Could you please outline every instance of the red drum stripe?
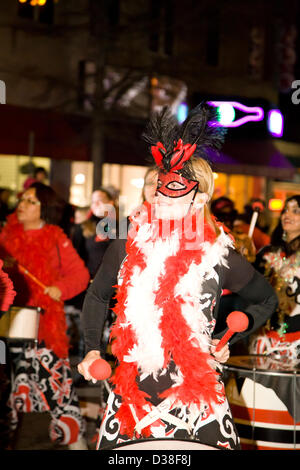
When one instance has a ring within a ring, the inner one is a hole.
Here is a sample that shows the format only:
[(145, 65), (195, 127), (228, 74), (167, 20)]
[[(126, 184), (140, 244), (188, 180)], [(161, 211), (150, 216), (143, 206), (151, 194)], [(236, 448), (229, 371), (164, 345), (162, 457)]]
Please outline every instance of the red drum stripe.
[[(278, 424), (285, 425), (289, 425), (294, 426), (295, 424), (293, 419), (290, 414), (286, 411), (278, 410), (269, 410), (257, 409), (253, 410), (252, 408), (248, 408), (237, 405), (231, 404), (231, 408), (233, 415), (234, 419), (242, 419), (252, 421), (254, 414), (255, 422), (262, 423)], [(299, 421), (296, 425), (300, 425)]]

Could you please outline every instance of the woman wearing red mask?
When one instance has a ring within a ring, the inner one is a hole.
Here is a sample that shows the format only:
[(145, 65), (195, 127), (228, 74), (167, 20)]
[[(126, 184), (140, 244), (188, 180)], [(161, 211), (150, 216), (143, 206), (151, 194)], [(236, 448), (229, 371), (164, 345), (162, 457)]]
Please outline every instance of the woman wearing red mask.
[[(270, 316), (276, 307), (276, 297), (271, 287), (234, 248), (232, 239), (214, 221), (210, 215), (208, 204), (213, 192), (213, 174), (209, 165), (203, 158), (208, 147), (218, 147), (223, 139), (222, 129), (209, 124), (212, 118), (210, 109), (199, 106), (181, 127), (167, 109), (152, 120), (145, 136), (158, 169), (158, 179), (156, 195), (152, 204), (146, 202), (132, 217), (127, 240), (115, 240), (107, 251), (93, 284), (89, 289), (83, 306), (83, 324), (87, 355), (77, 368), (88, 381), (92, 379), (89, 367), (101, 352), (100, 341), (107, 304), (118, 281), (115, 312), (118, 317), (112, 331), (112, 350), (119, 363), (112, 378), (113, 390), (110, 394), (99, 437), (99, 448), (115, 448), (120, 444), (146, 440), (153, 441), (153, 450), (158, 439), (177, 439), (222, 448), (239, 449), (239, 441), (227, 401), (220, 373), (220, 364), (229, 358), (229, 349), (227, 345), (217, 352), (216, 347), (223, 333), (222, 320), (218, 318), (218, 305), (222, 289), (227, 288), (238, 293), (249, 302), (246, 312), (254, 320), (245, 335), (254, 330)], [(244, 334), (239, 334), (233, 340), (241, 339)]]

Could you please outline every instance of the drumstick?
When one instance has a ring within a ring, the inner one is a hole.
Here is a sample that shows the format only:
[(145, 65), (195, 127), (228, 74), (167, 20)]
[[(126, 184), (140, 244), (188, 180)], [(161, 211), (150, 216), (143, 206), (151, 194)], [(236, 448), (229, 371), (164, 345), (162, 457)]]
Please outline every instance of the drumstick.
[(23, 272), (29, 277), (37, 284), (42, 288), (45, 289), (46, 287), (41, 281), (28, 271), (25, 267), (18, 263), (18, 265), (19, 269)]
[(248, 326), (249, 322), (247, 315), (245, 313), (238, 311), (232, 311), (228, 316), (226, 320), (226, 321), (228, 328), (227, 332), (224, 335), (221, 339), (216, 348), (216, 352), (217, 352), (228, 342), (232, 335), (236, 332), (241, 332), (246, 330)]
[(262, 212), (264, 208), (262, 203), (257, 201), (252, 204), (253, 214), (251, 220), (249, 229), (248, 234), (249, 238), (252, 238), (253, 233), (258, 217), (260, 212)]
[[(42, 282), (26, 269), (25, 267), (18, 263), (19, 270), (23, 272), (29, 277), (44, 290), (45, 290), (47, 286), (42, 283)], [(56, 300), (58, 302), (63, 302), (60, 300)], [(52, 299), (54, 300), (56, 299)]]

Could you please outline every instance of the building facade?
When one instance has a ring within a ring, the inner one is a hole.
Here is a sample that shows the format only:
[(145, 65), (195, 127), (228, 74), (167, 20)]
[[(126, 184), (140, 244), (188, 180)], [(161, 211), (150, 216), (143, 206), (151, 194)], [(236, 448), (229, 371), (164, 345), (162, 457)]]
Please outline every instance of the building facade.
[[(9, 183), (14, 191), (20, 190), (26, 174), (26, 162), (31, 161), (49, 168), (51, 183), (66, 197), (73, 195), (73, 203), (87, 205), (92, 188), (102, 183), (118, 186), (122, 194), (126, 193), (128, 180), (141, 178), (146, 164), (145, 151), (139, 137), (149, 113), (165, 104), (175, 107), (184, 101), (190, 108), (201, 100), (213, 96), (265, 101), (276, 108), (291, 91), (292, 81), (297, 78), (298, 58), (293, 56), (298, 40), (296, 36), (298, 12), (297, 2), (289, 1), (289, 9), (279, 1), (207, 1), (187, 0), (183, 3), (176, 0), (127, 0), (123, 2), (119, 0), (48, 0), (41, 5), (36, 2), (3, 0), (0, 5), (1, 24), (0, 77), (6, 84), (6, 102), (10, 109), (11, 139), (6, 138), (0, 153), (3, 157), (0, 161), (0, 186), (9, 178), (5, 170), (14, 159), (14, 170), (9, 170), (11, 175), (18, 175), (17, 181)], [(216, 180), (217, 196), (225, 192), (237, 201), (240, 210), (249, 197), (270, 196), (272, 189), (269, 182), (274, 180), (274, 173), (266, 174), (265, 168), (259, 173), (241, 156), (238, 166), (225, 165)], [(245, 131), (251, 140), (256, 140), (256, 129), (249, 122)], [(81, 187), (74, 180), (79, 171), (86, 179)], [(0, 107), (2, 123), (7, 114)], [(133, 186), (132, 191), (138, 196), (140, 188)], [(243, 175), (243, 164), (249, 167), (247, 174)], [(132, 176), (122, 176), (122, 168)], [(291, 184), (294, 176), (285, 176)], [(119, 165), (117, 172), (109, 165)], [(111, 176), (116, 174), (115, 181), (110, 181)]]

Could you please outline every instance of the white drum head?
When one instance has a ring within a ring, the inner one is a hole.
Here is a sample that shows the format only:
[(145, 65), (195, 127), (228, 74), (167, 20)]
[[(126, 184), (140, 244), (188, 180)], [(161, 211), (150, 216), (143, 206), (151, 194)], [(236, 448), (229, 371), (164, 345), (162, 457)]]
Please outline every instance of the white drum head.
[(38, 337), (39, 317), (40, 313), (40, 309), (33, 307), (24, 307), (12, 306), (3, 316), (0, 321), (0, 336), (5, 337), (11, 339), (32, 340), (36, 340)]

